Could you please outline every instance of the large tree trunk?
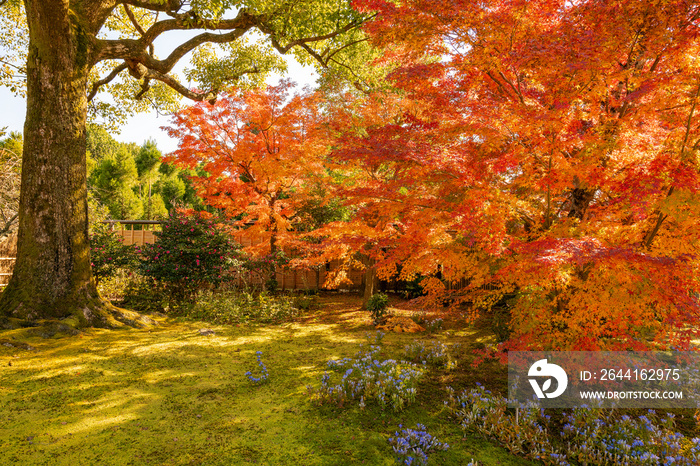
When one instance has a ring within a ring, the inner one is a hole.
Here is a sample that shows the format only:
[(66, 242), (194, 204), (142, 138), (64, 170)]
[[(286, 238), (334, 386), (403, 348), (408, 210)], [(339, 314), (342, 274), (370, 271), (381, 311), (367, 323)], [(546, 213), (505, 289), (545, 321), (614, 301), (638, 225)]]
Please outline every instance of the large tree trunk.
[(27, 112), (25, 124), (19, 216), (18, 249), (13, 275), (0, 300), (0, 315), (25, 320), (56, 319), (70, 317), (74, 326), (112, 326), (118, 324), (115, 317), (125, 320), (125, 315), (99, 297), (91, 270), (88, 234), (86, 178), (86, 117), (87, 111), (86, 86), (89, 69), (89, 41), (66, 1), (25, 0), (30, 36), (27, 70)]

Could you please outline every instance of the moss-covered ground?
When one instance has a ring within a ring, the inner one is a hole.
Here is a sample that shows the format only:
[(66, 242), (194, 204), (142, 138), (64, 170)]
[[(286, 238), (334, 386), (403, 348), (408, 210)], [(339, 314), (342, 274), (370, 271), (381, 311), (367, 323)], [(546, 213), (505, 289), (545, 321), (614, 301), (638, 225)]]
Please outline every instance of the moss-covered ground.
[[(389, 465), (395, 462), (387, 440), (401, 425), (413, 427), (419, 422), (426, 425), (429, 433), (450, 444), (449, 450), (431, 455), (430, 464), (466, 465), (472, 458), (485, 465), (531, 465), (481, 437), (466, 435), (448, 417), (443, 408), (447, 384), (456, 389), (472, 388), (477, 380), (498, 387), (504, 385), (502, 369), (484, 364), (475, 369), (470, 366), (471, 350), (490, 337), (486, 331), (450, 322), (437, 334), (388, 334), (383, 341), (386, 356), (399, 357), (405, 344), (417, 338), (462, 343), (458, 369), (449, 372), (431, 371), (419, 387), (418, 402), (399, 413), (369, 405), (363, 411), (356, 405), (342, 408), (312, 403), (306, 385), (318, 386), (327, 359), (354, 355), (372, 327), (368, 316), (359, 310), (359, 299), (348, 296), (328, 296), (321, 298), (321, 307), (290, 323), (280, 325), (215, 327), (205, 323), (159, 319), (160, 325), (151, 329), (90, 330), (80, 335), (45, 339), (30, 336), (27, 329), (0, 331), (0, 383), (0, 463), (5, 464), (115, 465), (166, 464), (228, 465), (251, 464), (290, 465)], [(268, 384), (254, 386), (243, 374), (256, 368), (255, 351), (260, 351), (270, 373)], [(199, 329), (212, 328), (215, 334), (201, 335)]]

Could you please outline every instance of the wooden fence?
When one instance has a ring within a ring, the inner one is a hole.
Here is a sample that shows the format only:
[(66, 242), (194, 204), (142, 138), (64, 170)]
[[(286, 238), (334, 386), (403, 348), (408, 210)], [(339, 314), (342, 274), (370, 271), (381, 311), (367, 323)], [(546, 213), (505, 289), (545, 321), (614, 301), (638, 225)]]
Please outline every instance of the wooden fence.
[(117, 234), (119, 234), (123, 239), (123, 244), (130, 245), (142, 245), (148, 243), (153, 243), (157, 240), (154, 234), (154, 231), (150, 230), (128, 230), (123, 229), (117, 230)]
[[(322, 288), (329, 274), (341, 267), (340, 261), (332, 261), (325, 265), (314, 269), (302, 269), (278, 268), (275, 276), (279, 288), (283, 290), (309, 290)], [(155, 242), (157, 238), (152, 230), (128, 230), (123, 228), (114, 231), (123, 238), (123, 244), (130, 245), (141, 245)], [(248, 247), (263, 243), (267, 240), (258, 236), (253, 236), (243, 230), (239, 233), (234, 235), (234, 240), (243, 247)], [(238, 287), (246, 284), (260, 286), (263, 280), (260, 276), (248, 273), (234, 276), (232, 280)], [(343, 285), (347, 289), (360, 289), (363, 285), (364, 272), (360, 270), (351, 270), (346, 274), (351, 283)], [(140, 224), (136, 220), (122, 223), (120, 224)], [(148, 224), (156, 224), (160, 222), (152, 221)], [(113, 221), (108, 221), (113, 224), (119, 222)]]
[[(276, 273), (276, 279), (279, 287), (283, 290), (306, 290), (323, 288), (328, 275), (341, 268), (341, 261), (335, 260), (314, 269), (300, 269), (279, 268)], [(123, 225), (157, 225), (161, 223), (157, 221), (105, 221), (114, 227), (116, 223), (122, 227), (114, 231), (123, 238), (124, 245), (140, 245), (153, 243), (158, 239), (153, 230), (145, 230), (125, 229)], [(16, 254), (17, 238), (15, 234), (0, 243), (0, 287), (6, 286), (12, 273)], [(349, 283), (342, 285), (342, 289), (361, 289), (364, 284), (364, 271), (360, 269), (353, 269), (346, 272)], [(255, 237), (243, 230), (234, 236), (235, 241), (244, 247), (254, 246), (267, 240), (261, 237)], [(248, 273), (232, 277), (232, 281), (239, 286), (248, 285), (260, 285), (263, 278)], [(466, 280), (448, 284), (448, 290), (456, 290), (467, 286)], [(396, 290), (399, 286), (399, 282), (393, 281), (382, 287), (391, 290)]]

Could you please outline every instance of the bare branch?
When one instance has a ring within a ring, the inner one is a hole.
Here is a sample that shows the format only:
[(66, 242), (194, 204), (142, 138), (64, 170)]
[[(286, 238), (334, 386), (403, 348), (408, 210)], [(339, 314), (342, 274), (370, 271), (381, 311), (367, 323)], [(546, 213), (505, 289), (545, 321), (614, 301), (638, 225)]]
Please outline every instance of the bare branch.
[(93, 84), (91, 91), (87, 98), (88, 102), (92, 100), (95, 96), (99, 88), (103, 85), (107, 84), (113, 80), (119, 73), (127, 68), (127, 63), (123, 63), (113, 69), (111, 73), (104, 78), (94, 83)]

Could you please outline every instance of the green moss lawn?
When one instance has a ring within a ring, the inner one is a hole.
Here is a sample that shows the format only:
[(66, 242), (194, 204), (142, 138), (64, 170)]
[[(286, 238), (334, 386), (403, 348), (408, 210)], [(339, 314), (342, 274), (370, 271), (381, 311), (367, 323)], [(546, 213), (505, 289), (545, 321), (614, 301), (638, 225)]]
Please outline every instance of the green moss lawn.
[[(247, 464), (293, 465), (391, 465), (395, 461), (387, 439), (402, 425), (410, 427), (423, 422), (430, 433), (451, 446), (448, 450), (431, 455), (430, 464), (466, 465), (472, 458), (485, 465), (530, 465), (480, 436), (465, 436), (444, 412), (445, 385), (459, 390), (484, 381), (498, 389), (504, 387), (503, 371), (487, 364), (476, 369), (470, 368), (471, 350), (489, 338), (488, 332), (448, 322), (446, 328), (434, 334), (388, 334), (383, 341), (386, 357), (400, 357), (404, 345), (417, 338), (462, 343), (458, 368), (450, 372), (432, 370), (421, 384), (417, 403), (398, 413), (369, 405), (363, 411), (356, 405), (341, 407), (312, 403), (306, 385), (318, 386), (327, 359), (354, 355), (372, 329), (368, 315), (359, 311), (359, 299), (347, 296), (325, 296), (320, 310), (312, 311), (294, 322), (267, 326), (213, 326), (206, 323), (158, 318), (160, 325), (151, 329), (89, 330), (80, 335), (42, 339), (23, 329), (0, 332), (0, 456), (2, 464), (115, 465), (164, 464), (230, 465)], [(268, 384), (255, 386), (243, 374), (256, 368), (255, 352), (261, 350), (270, 375)], [(215, 334), (201, 335), (200, 329), (213, 329)]]

